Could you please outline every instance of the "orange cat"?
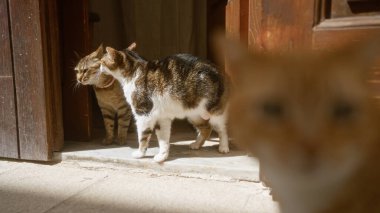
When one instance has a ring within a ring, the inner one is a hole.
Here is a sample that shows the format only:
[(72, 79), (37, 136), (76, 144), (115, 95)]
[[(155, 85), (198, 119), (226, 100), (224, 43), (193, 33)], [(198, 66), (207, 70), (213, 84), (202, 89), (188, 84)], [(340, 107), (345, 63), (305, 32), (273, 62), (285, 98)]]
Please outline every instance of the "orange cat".
[(236, 144), (249, 151), (260, 160), (262, 170), (267, 177), (280, 203), (281, 211), (286, 213), (345, 212), (380, 212), (380, 130), (378, 109), (367, 81), (370, 66), (376, 55), (376, 49), (380, 41), (353, 47), (348, 47), (331, 53), (311, 53), (267, 54), (251, 53), (236, 44), (227, 44), (226, 56), (236, 81), (236, 92), (231, 103), (230, 118), (230, 125), (233, 129)]

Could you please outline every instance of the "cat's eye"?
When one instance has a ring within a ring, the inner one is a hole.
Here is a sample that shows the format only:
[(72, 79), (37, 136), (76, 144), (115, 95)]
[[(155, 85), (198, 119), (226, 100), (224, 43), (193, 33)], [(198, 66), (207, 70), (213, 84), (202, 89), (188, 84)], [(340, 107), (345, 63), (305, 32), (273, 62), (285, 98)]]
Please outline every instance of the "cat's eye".
[(333, 106), (332, 117), (339, 120), (344, 119), (350, 118), (353, 114), (355, 110), (354, 106), (352, 104), (344, 102), (338, 102)]
[(272, 118), (280, 118), (283, 116), (284, 112), (284, 108), (282, 104), (282, 103), (274, 101), (267, 101), (261, 104), (261, 110), (263, 114)]

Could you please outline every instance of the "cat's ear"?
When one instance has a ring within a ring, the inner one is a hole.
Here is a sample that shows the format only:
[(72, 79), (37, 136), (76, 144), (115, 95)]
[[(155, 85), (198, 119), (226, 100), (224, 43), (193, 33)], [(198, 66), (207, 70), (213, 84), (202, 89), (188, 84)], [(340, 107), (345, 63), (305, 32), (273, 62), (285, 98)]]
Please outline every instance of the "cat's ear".
[(93, 54), (95, 55), (92, 55), (96, 58), (101, 59), (103, 57), (104, 53), (104, 48), (102, 42), (97, 49)]
[(106, 47), (107, 57), (110, 63), (115, 64), (121, 64), (123, 60), (123, 58), (122, 54), (118, 51), (114, 49), (111, 47)]
[(129, 45), (127, 49), (131, 51), (134, 51), (132, 50), (136, 49), (137, 45), (136, 42), (133, 42), (133, 43)]
[(247, 63), (251, 63), (253, 60), (252, 53), (250, 53), (248, 49), (241, 43), (235, 40), (225, 38), (223, 35), (219, 34), (214, 36), (213, 46), (216, 54), (217, 54), (217, 63), (225, 66), (226, 73), (230, 76), (233, 81), (239, 81), (239, 79), (247, 67)]
[[(375, 63), (376, 59), (379, 59), (380, 55), (380, 36), (378, 35), (375, 37), (367, 38), (360, 42), (358, 42), (354, 44), (348, 45), (338, 50), (339, 51), (334, 54), (340, 54), (344, 57), (341, 57), (345, 62), (357, 68), (357, 70), (362, 71), (363, 69), (368, 70), (369, 70), (371, 66)], [(369, 74), (367, 73), (363, 73), (367, 75)]]

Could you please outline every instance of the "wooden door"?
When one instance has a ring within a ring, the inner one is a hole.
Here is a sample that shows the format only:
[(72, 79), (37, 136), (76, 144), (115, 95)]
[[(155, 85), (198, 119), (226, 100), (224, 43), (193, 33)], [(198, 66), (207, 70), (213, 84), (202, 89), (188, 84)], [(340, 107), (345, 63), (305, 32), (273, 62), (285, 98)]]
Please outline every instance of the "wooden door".
[(11, 51), (11, 41), (9, 29), (8, 10), (8, 5), (6, 0), (0, 0), (0, 50), (1, 48), (0, 55), (0, 157), (19, 158), (18, 150), (17, 131), (17, 124), (15, 98), (15, 93), (13, 70), (12, 58)]
[(32, 160), (50, 160), (53, 150), (59, 150), (63, 143), (63, 136), (60, 97), (59, 53), (58, 48), (57, 18), (54, 12), (56, 8), (55, 0), (0, 0), (0, 29), (1, 33), (0, 42), (0, 100), (0, 156), (5, 157)]
[(380, 26), (380, 16), (379, 2), (376, 0), (316, 0), (312, 1), (294, 0), (250, 0), (249, 5), (249, 45), (259, 49), (268, 50), (275, 49), (288, 50), (300, 48), (311, 48), (315, 49), (326, 48), (332, 48), (350, 42), (357, 42), (365, 36), (379, 32)]

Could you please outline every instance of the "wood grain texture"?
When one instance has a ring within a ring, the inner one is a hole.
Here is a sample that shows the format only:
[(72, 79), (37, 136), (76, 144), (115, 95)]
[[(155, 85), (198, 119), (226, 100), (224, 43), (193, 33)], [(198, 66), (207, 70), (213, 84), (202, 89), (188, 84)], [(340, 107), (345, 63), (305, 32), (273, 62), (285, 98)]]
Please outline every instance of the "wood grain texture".
[(240, 39), (240, 0), (229, 0), (226, 7), (226, 33), (227, 37), (235, 39)]
[(52, 135), (50, 129), (49, 122), (46, 95), (47, 97), (46, 88), (47, 90), (46, 78), (44, 72), (46, 69), (44, 63), (43, 44), (41, 30), (40, 2), (33, 0), (13, 0), (9, 1), (11, 30), (15, 80), (18, 121), (19, 140), (20, 156), (21, 159), (36, 160), (49, 160), (51, 156)]
[(64, 136), (66, 140), (72, 140), (87, 141), (91, 139), (92, 131), (92, 119), (91, 98), (89, 90), (93, 88), (90, 87), (80, 87), (74, 91), (74, 86), (76, 82), (75, 73), (73, 69), (79, 60), (75, 53), (77, 53), (82, 56), (88, 54), (91, 50), (91, 43), (89, 22), (88, 15), (88, 0), (79, 1), (75, 0), (59, 0), (59, 6), (61, 18), (62, 59), (63, 61), (62, 78), (63, 110)]
[[(231, 0), (227, 2), (226, 11), (226, 37), (241, 41), (243, 43), (248, 45), (248, 38), (249, 38), (248, 34), (249, 26), (248, 27), (249, 19), (248, 21), (250, 12), (249, 4), (252, 4), (247, 0)], [(228, 65), (226, 60), (225, 67), (226, 73), (228, 73), (231, 78), (234, 83), (236, 81), (234, 76), (233, 69)]]
[(46, 95), (48, 114), (47, 112), (48, 120), (48, 131), (51, 131), (53, 142), (52, 146), (53, 151), (58, 151), (62, 149), (64, 144), (63, 122), (62, 109), (62, 99), (61, 76), (60, 44), (59, 39), (58, 7), (57, 0), (42, 0), (40, 1), (42, 34), (44, 61), (44, 65), (46, 84)]
[(11, 45), (9, 24), (8, 15), (9, 15), (8, 10), (7, 0), (0, 0), (0, 60), (0, 157), (13, 158), (19, 158), (18, 149), (17, 132), (16, 109), (14, 91), (13, 72), (11, 52)]
[(250, 0), (249, 9), (250, 7), (249, 16), (248, 42), (250, 47), (255, 49), (267, 51), (272, 50), (278, 50), (285, 51), (289, 50), (311, 48), (312, 29), (314, 22), (314, 9), (315, 3), (314, 1), (294, 0), (290, 1), (286, 0)]
[(248, 44), (248, 38), (249, 20), (249, 0), (240, 0), (240, 39), (244, 44)]

